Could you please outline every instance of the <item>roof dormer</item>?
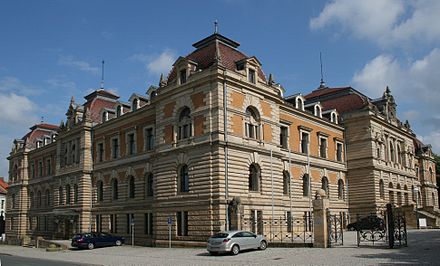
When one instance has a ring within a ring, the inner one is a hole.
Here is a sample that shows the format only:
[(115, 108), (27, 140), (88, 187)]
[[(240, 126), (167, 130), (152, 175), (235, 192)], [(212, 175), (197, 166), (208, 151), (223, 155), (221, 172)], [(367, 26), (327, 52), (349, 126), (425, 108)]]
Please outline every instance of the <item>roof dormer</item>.
[(326, 118), (331, 122), (337, 124), (338, 124), (339, 120), (339, 115), (336, 109), (329, 109), (322, 112), (322, 116)]
[(322, 112), (323, 108), (320, 102), (314, 102), (305, 105), (304, 108), (310, 112), (312, 112), (314, 116), (322, 118)]

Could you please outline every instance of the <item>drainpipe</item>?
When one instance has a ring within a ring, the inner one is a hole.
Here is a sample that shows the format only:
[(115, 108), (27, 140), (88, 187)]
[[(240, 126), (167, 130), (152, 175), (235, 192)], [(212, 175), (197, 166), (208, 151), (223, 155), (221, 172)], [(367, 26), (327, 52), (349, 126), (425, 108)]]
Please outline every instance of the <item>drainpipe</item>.
[(225, 174), (225, 190), (226, 210), (226, 215), (225, 230), (228, 231), (230, 226), (229, 225), (229, 210), (228, 197), (229, 199), (228, 190), (228, 135), (227, 131), (228, 129), (227, 108), (227, 95), (226, 74), (226, 70), (227, 69), (223, 70), (223, 101), (224, 107), (223, 105), (224, 111), (223, 109), (224, 117), (224, 142), (225, 142), (224, 146), (225, 162), (224, 160)]

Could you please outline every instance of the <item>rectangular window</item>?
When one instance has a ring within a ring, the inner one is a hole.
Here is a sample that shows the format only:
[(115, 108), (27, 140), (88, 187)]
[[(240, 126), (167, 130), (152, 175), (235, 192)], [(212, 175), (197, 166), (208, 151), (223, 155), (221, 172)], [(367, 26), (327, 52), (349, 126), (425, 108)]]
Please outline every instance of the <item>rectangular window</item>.
[(341, 162), (342, 160), (342, 151), (343, 145), (341, 143), (337, 143), (336, 146), (336, 157), (337, 161)]
[(309, 133), (305, 132), (301, 132), (301, 151), (302, 153), (307, 154), (308, 152), (309, 137)]
[(147, 150), (148, 151), (153, 149), (154, 147), (154, 137), (153, 128), (149, 128), (145, 129), (145, 139), (144, 137), (145, 143), (145, 150)]
[(119, 142), (118, 138), (114, 138), (113, 140), (112, 138), (112, 158), (114, 159), (118, 158), (119, 154)]
[(134, 155), (136, 152), (135, 133), (129, 133), (127, 136), (128, 153), (130, 155)]
[(320, 146), (319, 145), (320, 153), (320, 157), (325, 158), (327, 158), (327, 139), (322, 137), (319, 138)]
[(281, 125), (280, 132), (280, 146), (285, 149), (289, 148), (288, 147), (288, 127), (282, 126)]
[(31, 178), (35, 178), (35, 165), (32, 161), (31, 166)]
[(99, 143), (97, 147), (97, 158), (98, 162), (103, 162), (104, 158), (104, 143)]
[(117, 215), (115, 214), (111, 214), (110, 217), (110, 232), (113, 233), (117, 233)]
[(256, 81), (256, 75), (255, 70), (251, 69), (249, 69), (249, 74), (248, 78), (249, 82), (254, 83), (255, 85)]
[(44, 162), (40, 161), (38, 163), (38, 177), (42, 177), (43, 175), (43, 163)]
[(186, 69), (182, 70), (180, 72), (180, 84), (182, 84), (186, 83), (187, 79), (187, 75), (186, 71), (187, 73)]
[(47, 175), (51, 175), (52, 173), (51, 163), (51, 159), (50, 158), (46, 160), (46, 173)]
[(180, 211), (182, 212), (177, 212), (177, 235), (180, 236), (188, 236), (188, 212), (186, 211)]
[(145, 213), (144, 216), (144, 234), (152, 236), (153, 234), (153, 213)]
[(101, 232), (102, 228), (102, 215), (96, 215), (96, 230), (97, 232)]

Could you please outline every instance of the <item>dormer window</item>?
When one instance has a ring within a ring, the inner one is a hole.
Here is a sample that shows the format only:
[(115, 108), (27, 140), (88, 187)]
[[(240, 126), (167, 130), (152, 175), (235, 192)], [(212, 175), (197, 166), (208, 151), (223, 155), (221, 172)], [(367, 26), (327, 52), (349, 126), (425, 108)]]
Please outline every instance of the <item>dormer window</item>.
[(300, 110), (304, 110), (304, 105), (303, 98), (302, 100), (299, 96), (296, 100), (296, 108)]
[(338, 115), (334, 112), (332, 112), (331, 115), (330, 119), (331, 121), (332, 122), (338, 124)]
[(105, 111), (102, 113), (102, 123), (106, 122), (108, 119), (108, 113), (109, 112)]
[(39, 139), (36, 143), (36, 147), (38, 148), (42, 147), (43, 142), (40, 140)]
[(314, 110), (314, 115), (318, 117), (322, 117), (322, 113), (321, 108), (319, 105), (315, 105)]
[(132, 111), (136, 111), (138, 109), (139, 105), (139, 100), (136, 98), (135, 98), (132, 103)]
[(185, 69), (181, 70), (180, 69), (179, 76), (180, 80), (180, 84), (182, 84), (186, 83), (187, 79), (187, 70)]
[(249, 69), (248, 72), (248, 81), (255, 84), (256, 82), (256, 74), (255, 70), (251, 69)]
[(54, 134), (50, 137), (52, 138), (52, 142), (55, 142), (57, 137), (57, 134)]
[(116, 109), (116, 116), (119, 117), (123, 114), (123, 109), (121, 105), (118, 105)]

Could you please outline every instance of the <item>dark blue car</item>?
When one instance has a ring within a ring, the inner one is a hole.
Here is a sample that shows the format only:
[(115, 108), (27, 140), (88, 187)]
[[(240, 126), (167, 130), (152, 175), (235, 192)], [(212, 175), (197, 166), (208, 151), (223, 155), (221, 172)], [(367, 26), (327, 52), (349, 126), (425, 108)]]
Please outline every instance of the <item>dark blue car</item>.
[(119, 246), (123, 244), (124, 244), (124, 238), (119, 236), (114, 236), (110, 234), (106, 233), (102, 233), (89, 232), (91, 233), (86, 233), (76, 234), (72, 239), (71, 245), (72, 247), (92, 249), (96, 247), (112, 246), (114, 245)]

